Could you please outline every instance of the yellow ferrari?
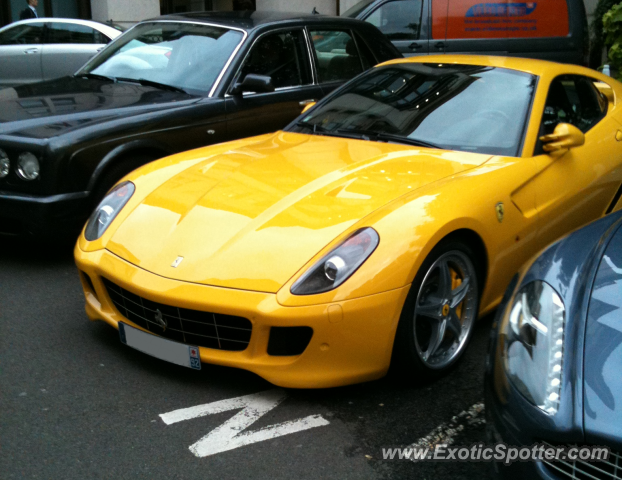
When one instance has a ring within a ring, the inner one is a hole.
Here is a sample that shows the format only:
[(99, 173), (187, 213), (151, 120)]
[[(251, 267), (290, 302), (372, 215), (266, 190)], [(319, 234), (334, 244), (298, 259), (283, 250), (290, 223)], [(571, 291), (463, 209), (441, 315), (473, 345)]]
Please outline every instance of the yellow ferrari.
[(395, 60), (369, 70), (310, 108), (283, 131), (177, 154), (143, 166), (117, 184), (94, 211), (75, 247), (89, 317), (118, 328), (122, 342), (147, 354), (195, 369), (206, 363), (245, 368), (279, 386), (305, 388), (331, 387), (376, 379), (385, 375), (393, 361), (413, 379), (442, 375), (460, 359), (469, 342), (476, 319), (496, 308), (509, 281), (521, 264), (555, 239), (622, 206), (622, 83), (583, 67), (512, 58), (443, 55)]

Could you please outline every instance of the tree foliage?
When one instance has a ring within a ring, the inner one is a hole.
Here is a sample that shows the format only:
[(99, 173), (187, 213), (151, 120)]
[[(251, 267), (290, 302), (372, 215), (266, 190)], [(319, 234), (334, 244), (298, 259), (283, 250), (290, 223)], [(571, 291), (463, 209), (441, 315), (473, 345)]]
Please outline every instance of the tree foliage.
[(605, 39), (605, 43), (609, 48), (608, 55), (610, 63), (618, 72), (618, 79), (622, 81), (622, 3), (619, 3), (609, 10), (603, 17), (603, 30), (606, 36)]
[(599, 67), (601, 65), (602, 51), (604, 46), (603, 17), (611, 8), (620, 3), (620, 0), (599, 0), (596, 8), (594, 12), (594, 19), (591, 26), (592, 32), (592, 38), (590, 52), (590, 67), (595, 68)]

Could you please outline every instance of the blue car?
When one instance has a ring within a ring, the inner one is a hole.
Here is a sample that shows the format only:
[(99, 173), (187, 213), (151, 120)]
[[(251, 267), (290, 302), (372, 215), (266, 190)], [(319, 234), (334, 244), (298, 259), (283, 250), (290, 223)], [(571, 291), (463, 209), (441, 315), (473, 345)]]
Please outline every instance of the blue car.
[(546, 459), (495, 466), (496, 473), (503, 478), (532, 479), (622, 479), (622, 211), (609, 215), (573, 233), (550, 246), (516, 275), (511, 283), (499, 308), (492, 332), (486, 368), (485, 391), (488, 441), (520, 446), (545, 443), (556, 447), (572, 445), (606, 446), (612, 451), (607, 461), (560, 460), (556, 461)]

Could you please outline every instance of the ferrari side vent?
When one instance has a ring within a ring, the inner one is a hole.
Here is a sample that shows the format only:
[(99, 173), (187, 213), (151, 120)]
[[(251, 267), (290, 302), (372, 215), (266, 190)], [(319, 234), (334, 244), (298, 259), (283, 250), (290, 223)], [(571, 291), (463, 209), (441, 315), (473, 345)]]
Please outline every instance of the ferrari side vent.
[(605, 214), (607, 214), (611, 213), (619, 201), (622, 195), (622, 184), (621, 184), (618, 189), (611, 203), (607, 209)]

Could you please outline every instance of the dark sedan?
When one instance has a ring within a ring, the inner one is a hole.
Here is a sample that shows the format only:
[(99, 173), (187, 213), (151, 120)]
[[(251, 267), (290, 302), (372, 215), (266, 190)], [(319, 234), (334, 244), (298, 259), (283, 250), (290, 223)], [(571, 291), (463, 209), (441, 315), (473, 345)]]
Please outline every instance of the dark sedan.
[(592, 462), (580, 460), (545, 460), (496, 467), (502, 478), (584, 479), (611, 480), (622, 478), (622, 277), (622, 210), (603, 218), (553, 244), (514, 278), (499, 309), (491, 342), (486, 371), (486, 403), (487, 425), (490, 440), (515, 445), (531, 445), (544, 442), (554, 446), (573, 445), (606, 446), (612, 451), (608, 461)]
[(307, 104), (320, 98), (341, 84), (377, 63), (401, 56), (375, 27), (360, 21), (317, 15), (231, 12), (162, 17), (140, 23), (114, 41), (73, 76), (51, 81), (0, 90), (0, 233), (37, 235), (74, 229), (82, 223), (94, 205), (116, 181), (140, 165), (170, 154), (207, 145), (278, 130), (295, 118)]

